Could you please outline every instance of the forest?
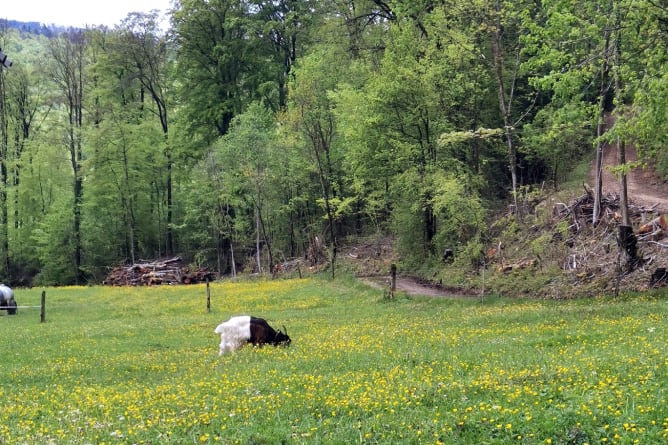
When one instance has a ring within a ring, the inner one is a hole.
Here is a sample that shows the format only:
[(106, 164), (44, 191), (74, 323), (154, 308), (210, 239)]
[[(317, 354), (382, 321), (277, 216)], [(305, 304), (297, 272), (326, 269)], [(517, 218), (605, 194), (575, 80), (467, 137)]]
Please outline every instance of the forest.
[[(488, 227), (499, 208), (509, 207), (517, 220), (522, 220), (533, 189), (558, 189), (581, 160), (599, 158), (602, 144), (616, 143), (622, 156), (626, 145), (635, 144), (638, 162), (620, 162), (619, 175), (648, 162), (668, 177), (668, 3), (664, 0), (414, 0), (174, 0), (166, 30), (157, 12), (131, 13), (117, 26), (35, 32), (0, 19), (0, 48), (14, 63), (0, 72), (0, 280), (17, 286), (100, 283), (113, 266), (176, 256), (221, 276), (247, 272), (263, 274), (293, 257), (328, 264), (333, 275), (340, 247), (355, 238), (391, 236), (405, 269), (441, 264), (444, 250), (451, 252), (462, 267), (476, 267), (489, 247)], [(592, 184), (598, 199), (593, 218), (600, 206), (600, 186)]]

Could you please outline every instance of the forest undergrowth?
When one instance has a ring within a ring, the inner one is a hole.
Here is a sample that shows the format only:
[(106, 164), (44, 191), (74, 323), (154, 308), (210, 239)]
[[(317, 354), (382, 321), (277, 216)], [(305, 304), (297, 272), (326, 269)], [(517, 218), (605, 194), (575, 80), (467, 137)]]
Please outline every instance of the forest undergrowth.
[(556, 193), (536, 192), (524, 202), (522, 217), (508, 210), (499, 213), (493, 217), (486, 238), (484, 257), (474, 263), (468, 258), (456, 258), (436, 264), (430, 263), (419, 269), (402, 268), (402, 260), (391, 237), (379, 236), (353, 240), (343, 247), (339, 260), (343, 268), (363, 277), (389, 277), (391, 264), (398, 264), (399, 277), (418, 279), (427, 288), (440, 289), (442, 295), (469, 295), (496, 294), (511, 297), (562, 299), (642, 291), (655, 286), (665, 286), (667, 282), (652, 283), (652, 276), (662, 268), (668, 268), (668, 231), (655, 208), (630, 204), (629, 210), (641, 260), (632, 270), (627, 267), (617, 243), (619, 220), (619, 195), (612, 193), (603, 196), (601, 218), (597, 225), (592, 224), (593, 196), (586, 186), (579, 196), (575, 190)]
[(651, 286), (652, 276), (659, 270), (668, 266), (668, 233), (663, 225), (666, 219), (660, 220), (661, 214), (652, 209), (631, 204), (629, 210), (632, 225), (637, 238), (637, 244), (640, 261), (632, 267), (627, 264), (617, 241), (620, 222), (619, 195), (613, 194), (604, 195), (602, 202), (602, 218), (595, 226), (592, 222), (593, 196), (586, 188), (583, 194), (562, 201), (555, 195), (542, 196), (537, 204), (532, 206), (529, 213), (521, 218), (508, 214), (499, 218), (492, 228), (493, 237), (485, 256), (488, 291), (511, 296), (531, 296), (547, 298), (568, 298), (586, 296), (607, 295), (646, 290)]

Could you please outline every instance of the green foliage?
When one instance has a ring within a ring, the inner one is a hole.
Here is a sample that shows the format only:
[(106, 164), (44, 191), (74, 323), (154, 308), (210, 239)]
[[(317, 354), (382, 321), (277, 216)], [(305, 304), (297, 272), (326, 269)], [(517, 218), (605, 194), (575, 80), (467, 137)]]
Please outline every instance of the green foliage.
[[(74, 266), (74, 245), (72, 241), (72, 230), (73, 222), (70, 207), (66, 206), (54, 206), (54, 210), (46, 215), (41, 226), (33, 231), (33, 237), (41, 267), (39, 273), (35, 278), (35, 284), (44, 286), (63, 285), (73, 282), (76, 278), (76, 270)], [(71, 206), (71, 200), (64, 198), (67, 203)]]
[(204, 4), (185, 0), (174, 12), (173, 21), (177, 44), (178, 59), (188, 62), (177, 64), (180, 93), (182, 103), (181, 114), (188, 121), (187, 130), (200, 135), (209, 142), (227, 133), (233, 118), (244, 111), (249, 102), (260, 100), (277, 111), (285, 106), (285, 78), (293, 61), (292, 54), (296, 49), (295, 37), (299, 27), (299, 7), (289, 2), (262, 2), (254, 4), (227, 0), (217, 0)]
[(591, 124), (594, 120), (595, 111), (592, 106), (580, 103), (570, 103), (560, 107), (550, 105), (539, 111), (532, 123), (525, 125), (522, 132), (524, 147), (523, 152), (529, 161), (545, 164), (545, 174), (555, 188), (569, 177), (579, 160), (586, 158), (591, 151), (591, 139), (592, 129)]
[(503, 129), (494, 129), (480, 128), (474, 131), (471, 130), (467, 131), (455, 131), (442, 134), (439, 139), (439, 143), (442, 145), (455, 144), (470, 142), (475, 139), (483, 140), (494, 137), (498, 138), (504, 135)]
[(430, 255), (429, 246), (425, 243), (424, 226), (424, 200), (421, 195), (422, 189), (418, 176), (413, 172), (406, 172), (402, 177), (402, 188), (396, 187), (392, 194), (397, 197), (392, 213), (391, 229), (396, 237), (396, 248), (402, 258), (402, 263), (408, 268), (419, 266), (426, 256)]
[(507, 215), (500, 218), (494, 223), (494, 227), (501, 231), (499, 238), (501, 244), (515, 245), (518, 237), (522, 236), (522, 231), (520, 226), (516, 218), (511, 215)]
[[(582, 165), (591, 158), (601, 108), (614, 112), (616, 122), (607, 135), (635, 144), (642, 162), (668, 172), (666, 101), (665, 9), (647, 0), (610, 2), (550, 0), (539, 2), (379, 2), (209, 1), (184, 0), (175, 5), (169, 34), (157, 33), (153, 14), (132, 14), (116, 29), (91, 29), (50, 39), (3, 29), (0, 42), (12, 54), (16, 66), (1, 72), (0, 161), (5, 195), (0, 213), (7, 216), (0, 257), (8, 257), (5, 275), (23, 276), (21, 267), (44, 269), (40, 279), (46, 283), (80, 279), (83, 270), (91, 281), (99, 281), (109, 265), (173, 253), (226, 274), (252, 257), (252, 251), (262, 244), (264, 263), (303, 256), (316, 236), (330, 244), (354, 235), (388, 232), (398, 240), (402, 261), (418, 270), (440, 269), (443, 248), (457, 250), (456, 262), (478, 269), (486, 241), (500, 228), (486, 219), (516, 190), (520, 216), (533, 221), (531, 185), (546, 182), (558, 188), (575, 176), (583, 179)], [(65, 55), (78, 58), (81, 79), (63, 90)], [(509, 220), (503, 238), (509, 242), (521, 240), (521, 231)], [(525, 247), (536, 254), (548, 252), (547, 239)], [(80, 245), (82, 265), (69, 261)], [(63, 197), (72, 194), (77, 207)], [(63, 270), (72, 263), (77, 272)]]
[[(397, 237), (397, 245), (406, 266), (417, 267), (428, 258), (433, 256), (439, 261), (445, 249), (453, 249), (459, 256), (459, 251), (470, 248), (474, 250), (473, 246), (467, 246), (470, 241), (475, 241), (485, 226), (485, 210), (469, 178), (461, 177), (437, 171), (422, 180), (417, 172), (406, 172), (402, 177), (401, 187), (397, 187), (392, 193), (401, 198), (397, 201), (404, 203), (394, 208), (392, 228)], [(426, 219), (432, 211), (436, 221), (436, 229), (431, 240), (427, 239), (425, 235)]]
[[(335, 220), (341, 220), (353, 214), (355, 210), (356, 198), (352, 197), (342, 199), (338, 198), (334, 198), (329, 201), (329, 205), (331, 206), (332, 210), (332, 214)], [(319, 198), (315, 202), (324, 210), (325, 208), (325, 203), (324, 199)]]
[[(668, 140), (668, 116), (665, 105), (668, 98), (668, 76), (663, 70), (659, 73), (651, 74), (641, 81), (644, 88), (639, 88), (634, 99), (634, 114), (631, 119), (632, 131), (640, 155), (643, 159), (650, 160), (655, 159), (657, 169), (664, 177), (668, 177), (668, 151), (666, 147)], [(667, 56), (663, 55), (660, 59), (665, 60)]]
[(438, 233), (434, 238), (437, 252), (442, 252), (447, 248), (454, 248), (458, 250), (461, 246), (465, 246), (470, 240), (474, 240), (486, 227), (486, 213), (481, 201), (475, 189), (471, 187), (471, 184), (467, 184), (467, 178), (458, 177), (452, 174), (446, 174), (438, 172), (432, 177), (434, 194), (433, 203), (434, 211), (438, 218), (439, 226)]
[(552, 244), (553, 242), (553, 235), (549, 233), (544, 233), (538, 237), (531, 240), (530, 245), (532, 255), (541, 259), (546, 257), (554, 248)]
[(236, 117), (233, 121), (229, 133), (221, 138), (217, 147), (216, 158), (217, 164), (225, 167), (218, 177), (212, 178), (226, 194), (217, 198), (221, 204), (228, 205), (234, 202), (234, 217), (229, 216), (233, 234), (244, 235), (239, 238), (235, 237), (231, 241), (251, 246), (250, 240), (256, 237), (263, 239), (271, 248), (272, 240), (266, 236), (270, 229), (264, 226), (265, 222), (273, 220), (273, 209), (268, 203), (273, 201), (273, 192), (277, 191), (274, 173), (275, 169), (274, 140), (275, 133), (273, 116), (271, 112), (258, 103), (253, 103), (246, 112)]
[[(460, 247), (455, 255), (455, 259), (454, 264), (459, 268), (465, 271), (476, 270), (480, 265), (484, 263), (485, 250), (485, 246), (481, 239), (481, 235), (478, 235), (466, 240), (466, 243)], [(447, 279), (449, 274), (450, 267), (447, 267), (440, 273), (446, 276), (445, 282), (451, 285), (469, 288), (475, 288), (476, 286), (462, 280), (456, 282)]]

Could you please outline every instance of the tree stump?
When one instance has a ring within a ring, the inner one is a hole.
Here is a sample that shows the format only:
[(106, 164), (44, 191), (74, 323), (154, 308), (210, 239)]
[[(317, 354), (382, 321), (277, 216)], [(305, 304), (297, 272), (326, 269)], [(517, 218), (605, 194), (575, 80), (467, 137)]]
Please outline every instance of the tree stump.
[(652, 275), (649, 282), (649, 287), (659, 287), (668, 285), (668, 273), (666, 268), (657, 268)]
[(624, 263), (628, 272), (632, 271), (640, 264), (640, 259), (638, 255), (637, 240), (632, 227), (623, 225), (619, 225), (618, 230), (617, 242), (620, 250), (624, 255), (625, 259)]

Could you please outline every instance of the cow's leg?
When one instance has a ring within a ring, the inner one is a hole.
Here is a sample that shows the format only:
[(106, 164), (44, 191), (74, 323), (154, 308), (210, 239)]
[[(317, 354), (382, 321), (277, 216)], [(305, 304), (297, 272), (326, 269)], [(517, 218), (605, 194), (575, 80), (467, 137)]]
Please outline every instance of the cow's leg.
[(10, 315), (15, 315), (17, 312), (17, 305), (16, 301), (12, 298), (9, 302), (8, 304), (7, 313)]

